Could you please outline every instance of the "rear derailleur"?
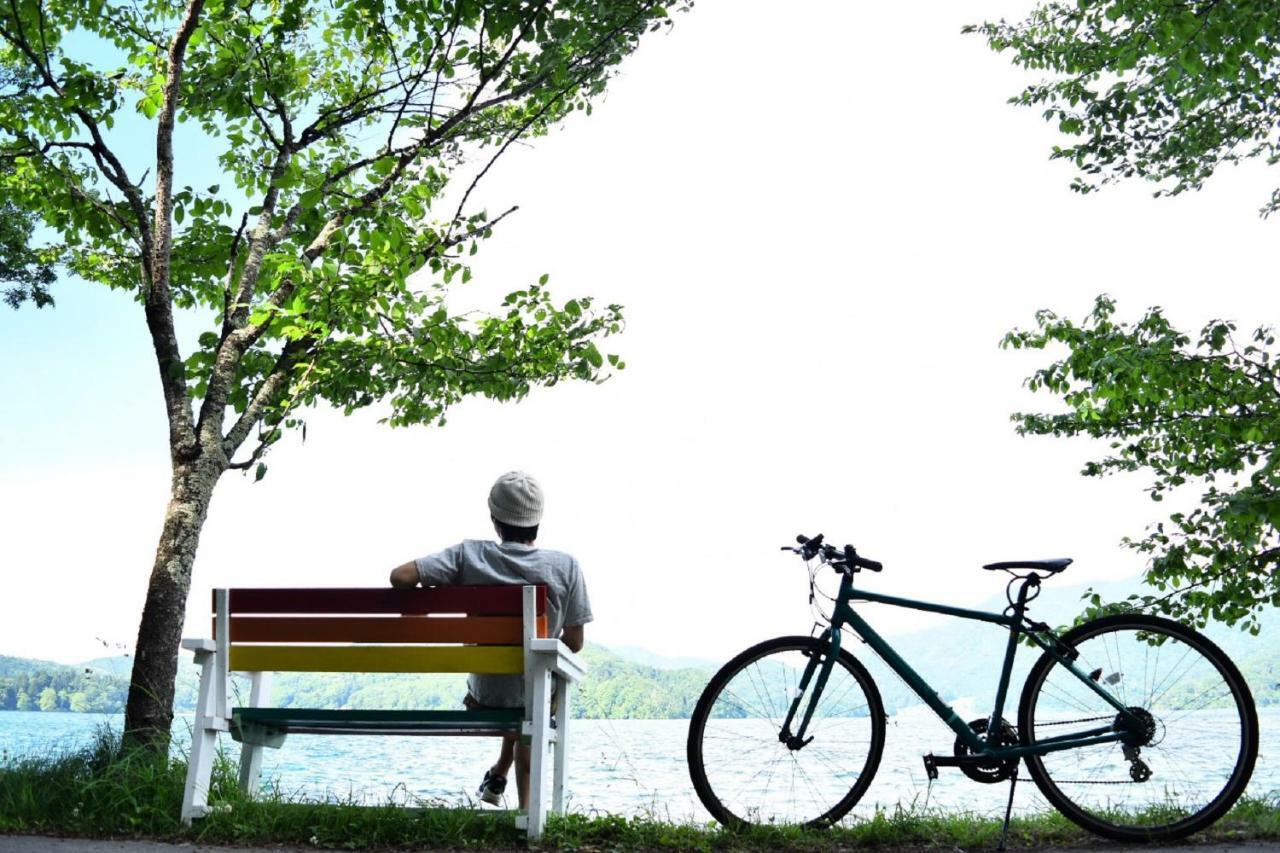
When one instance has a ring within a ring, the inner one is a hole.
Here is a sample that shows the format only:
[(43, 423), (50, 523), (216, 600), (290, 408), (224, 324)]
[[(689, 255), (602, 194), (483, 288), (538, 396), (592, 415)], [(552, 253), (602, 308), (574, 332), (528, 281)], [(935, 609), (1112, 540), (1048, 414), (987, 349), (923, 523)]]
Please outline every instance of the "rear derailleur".
[(1125, 732), (1128, 736), (1122, 740), (1122, 750), (1124, 758), (1130, 763), (1129, 774), (1133, 782), (1138, 783), (1146, 782), (1152, 777), (1153, 773), (1149, 766), (1140, 757), (1141, 747), (1157, 742), (1160, 725), (1149, 711), (1138, 707), (1130, 707), (1128, 710), (1140, 721), (1140, 727), (1135, 730), (1130, 726), (1126, 727), (1122, 715), (1118, 715), (1114, 724), (1115, 730)]

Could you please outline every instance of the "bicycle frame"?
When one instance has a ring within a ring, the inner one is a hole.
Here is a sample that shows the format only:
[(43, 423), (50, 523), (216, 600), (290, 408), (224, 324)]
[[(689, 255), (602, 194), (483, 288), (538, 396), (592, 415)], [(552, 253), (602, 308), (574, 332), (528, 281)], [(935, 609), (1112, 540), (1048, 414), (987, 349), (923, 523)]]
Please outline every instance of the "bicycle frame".
[[(1075, 652), (1061, 643), (1049, 627), (1025, 618), (1028, 590), (1040, 585), (1038, 575), (1026, 576), (1015, 601), (1005, 613), (991, 613), (853, 589), (853, 571), (844, 570), (830, 625), (818, 639), (827, 643), (827, 654), (809, 659), (783, 725), (779, 738), (795, 750), (806, 745), (805, 734), (841, 646), (842, 626), (847, 626), (863, 639), (973, 752), (995, 759), (1010, 759), (1123, 740), (1126, 734), (1113, 723), (1042, 740), (1031, 746), (989, 746), (888, 643), (852, 608), (851, 602), (861, 600), (995, 624), (1009, 629), (1009, 636), (988, 731), (995, 731), (994, 723), (1002, 717), (1019, 638), (1025, 636), (1051, 656), (1112, 707), (1130, 731), (1141, 731), (1144, 722), (1104, 687), (1074, 665)], [(817, 680), (797, 729), (794, 733), (790, 729), (808, 685), (816, 673)]]

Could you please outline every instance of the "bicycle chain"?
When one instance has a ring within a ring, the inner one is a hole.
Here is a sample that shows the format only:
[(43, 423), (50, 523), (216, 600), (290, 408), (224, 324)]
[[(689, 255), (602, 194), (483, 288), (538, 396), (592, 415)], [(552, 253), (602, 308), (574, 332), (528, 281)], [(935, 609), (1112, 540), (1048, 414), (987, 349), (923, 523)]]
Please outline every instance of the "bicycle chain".
[[(1053, 780), (1055, 785), (1062, 784), (1114, 785), (1139, 784), (1133, 780)], [(1113, 716), (1100, 716), (1089, 718), (1082, 718), (1071, 720), (1042, 723), (1037, 723), (1036, 726), (1057, 726), (1090, 722), (1094, 722), (1102, 720), (1113, 719)]]
[(1053, 722), (1037, 723), (1036, 726), (1056, 726), (1098, 721), (1103, 720), (1114, 719), (1114, 715), (1106, 715), (1087, 718), (1082, 718), (1071, 720), (1059, 721)]

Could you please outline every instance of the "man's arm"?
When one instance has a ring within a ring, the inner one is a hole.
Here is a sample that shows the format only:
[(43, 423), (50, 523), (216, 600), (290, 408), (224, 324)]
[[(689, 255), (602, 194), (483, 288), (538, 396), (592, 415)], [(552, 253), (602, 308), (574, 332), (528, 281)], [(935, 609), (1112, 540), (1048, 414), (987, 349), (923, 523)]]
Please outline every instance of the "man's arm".
[(573, 652), (578, 652), (583, 648), (584, 642), (584, 625), (577, 625), (575, 626), (567, 626), (562, 629), (560, 639)]
[(397, 588), (410, 588), (418, 586), (419, 580), (419, 576), (415, 561), (410, 561), (393, 569), (390, 574), (390, 585)]

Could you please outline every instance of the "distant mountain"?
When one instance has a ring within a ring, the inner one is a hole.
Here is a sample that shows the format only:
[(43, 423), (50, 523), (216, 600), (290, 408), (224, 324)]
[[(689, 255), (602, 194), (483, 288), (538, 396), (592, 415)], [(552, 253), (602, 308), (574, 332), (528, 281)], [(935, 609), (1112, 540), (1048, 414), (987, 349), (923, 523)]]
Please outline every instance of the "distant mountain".
[(19, 674), (50, 669), (54, 669), (65, 666), (53, 662), (40, 660), (6, 656), (0, 655), (0, 678), (14, 676)]
[[(133, 663), (132, 656), (125, 654), (97, 658), (84, 662), (82, 666), (103, 674), (126, 679), (130, 676)], [(183, 663), (190, 664), (190, 655), (184, 652), (180, 656), (180, 668)]]
[(625, 661), (661, 670), (698, 669), (715, 670), (720, 664), (711, 659), (696, 657), (672, 657), (661, 655), (637, 646), (625, 645), (609, 645), (608, 650), (618, 657)]

